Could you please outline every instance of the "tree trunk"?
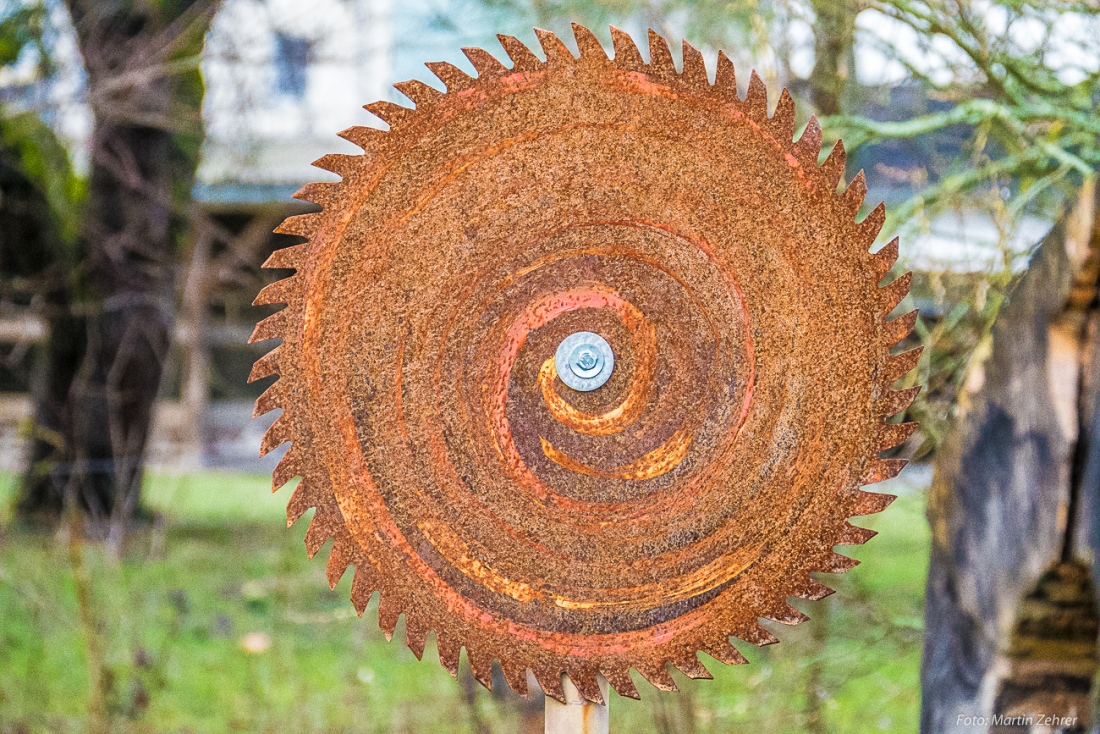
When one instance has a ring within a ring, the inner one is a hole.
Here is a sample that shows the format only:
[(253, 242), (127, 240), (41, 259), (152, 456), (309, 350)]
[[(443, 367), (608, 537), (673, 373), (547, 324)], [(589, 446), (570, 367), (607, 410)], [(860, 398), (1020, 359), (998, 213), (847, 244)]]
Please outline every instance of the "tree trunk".
[[(976, 350), (960, 400), (960, 420), (953, 436), (940, 452), (928, 504), (934, 545), (927, 588), (921, 731), (925, 732), (1086, 731), (1089, 719), (1089, 685), (1097, 670), (1097, 511), (1100, 494), (1100, 299), (1100, 217), (1092, 181), (1083, 188), (1075, 213), (1061, 221), (1042, 242), (1027, 271), (1010, 295), (989, 335)], [(1050, 729), (1041, 727), (1040, 716), (1066, 717), (1074, 722)], [(1006, 717), (1016, 728), (999, 728), (997, 716)]]
[(200, 110), (203, 90), (197, 63), (214, 5), (203, 0), (160, 0), (138, 4), (127, 0), (67, 0), (88, 77), (88, 93), (95, 119), (91, 143), (91, 168), (82, 229), (83, 259), (78, 281), (69, 295), (72, 311), (50, 323), (43, 380), (37, 391), (32, 461), (24, 479), (20, 506), (25, 511), (56, 515), (69, 500), (118, 532), (138, 505), (145, 447), (173, 322), (173, 279), (201, 142)]
[(819, 115), (836, 115), (842, 112), (844, 92), (848, 79), (854, 75), (854, 58), (855, 22), (862, 3), (856, 0), (811, 0), (811, 6), (815, 14), (814, 35), (815, 62), (809, 78), (812, 101)]

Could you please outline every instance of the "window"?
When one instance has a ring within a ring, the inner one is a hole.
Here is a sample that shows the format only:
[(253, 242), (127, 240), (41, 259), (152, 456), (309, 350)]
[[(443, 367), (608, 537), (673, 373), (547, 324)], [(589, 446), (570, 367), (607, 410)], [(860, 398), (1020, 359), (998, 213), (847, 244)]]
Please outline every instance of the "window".
[(307, 39), (300, 37), (279, 33), (275, 37), (275, 87), (277, 92), (300, 99), (305, 95), (307, 78), (307, 67), (312, 55), (311, 43)]

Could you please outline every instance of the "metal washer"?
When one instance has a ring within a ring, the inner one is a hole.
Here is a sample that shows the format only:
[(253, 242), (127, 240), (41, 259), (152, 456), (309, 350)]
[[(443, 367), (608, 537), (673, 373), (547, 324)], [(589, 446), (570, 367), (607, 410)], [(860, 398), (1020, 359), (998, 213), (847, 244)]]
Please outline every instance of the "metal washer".
[[(601, 336), (592, 332), (582, 331), (569, 335), (559, 345), (555, 354), (555, 364), (558, 375), (565, 385), (577, 391), (592, 391), (604, 385), (610, 377), (614, 367), (614, 355), (608, 342)], [(596, 364), (587, 369), (577, 363), (577, 356), (585, 351), (582, 347), (587, 347), (596, 356)]]

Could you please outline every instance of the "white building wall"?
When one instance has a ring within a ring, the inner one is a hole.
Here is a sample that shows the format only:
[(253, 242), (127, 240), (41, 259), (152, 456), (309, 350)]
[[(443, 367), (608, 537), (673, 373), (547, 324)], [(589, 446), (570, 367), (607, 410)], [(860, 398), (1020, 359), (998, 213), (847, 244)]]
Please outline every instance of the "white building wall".
[[(309, 166), (314, 159), (345, 146), (335, 135), (339, 130), (368, 121), (361, 105), (388, 96), (391, 57), (390, 0), (225, 0), (208, 34), (203, 66), (207, 88), (204, 106), (207, 141), (199, 177), (203, 183), (294, 183), (318, 178), (319, 172)], [(310, 51), (301, 95), (278, 90), (277, 39), (280, 34), (309, 43)]]

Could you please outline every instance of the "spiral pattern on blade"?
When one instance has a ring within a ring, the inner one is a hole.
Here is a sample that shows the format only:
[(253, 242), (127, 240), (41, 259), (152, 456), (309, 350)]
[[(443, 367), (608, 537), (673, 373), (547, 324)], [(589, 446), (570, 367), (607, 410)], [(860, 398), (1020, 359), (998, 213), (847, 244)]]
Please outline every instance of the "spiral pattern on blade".
[[(653, 33), (646, 64), (627, 35), (614, 30), (614, 59), (577, 25), (578, 59), (554, 35), (539, 31), (545, 62), (512, 38), (502, 37), (511, 68), (479, 49), (466, 50), (480, 75), (475, 79), (446, 64), (429, 65), (447, 86), (446, 94), (415, 81), (398, 85), (417, 109), (379, 103), (366, 107), (391, 125), (387, 132), (355, 127), (343, 135), (364, 148), (364, 156), (326, 156), (317, 164), (342, 176), (339, 184), (310, 184), (298, 194), (324, 211), (287, 220), (279, 231), (308, 238), (305, 244), (276, 252), (267, 265), (298, 271), (264, 290), (256, 302), (288, 305), (258, 326), (253, 340), (282, 338), (282, 344), (256, 364), (253, 379), (277, 372), (282, 378), (257, 402), (257, 412), (285, 409), (265, 438), (264, 450), (293, 441), (274, 476), (275, 487), (302, 475), (288, 509), (289, 521), (316, 507), (306, 542), (312, 555), (331, 536), (330, 583), (355, 565), (352, 599), (361, 613), (374, 590), (380, 591), (379, 623), (390, 635), (404, 613), (407, 643), (419, 657), (434, 630), (441, 662), (454, 673), (464, 646), (476, 677), (488, 686), (494, 658), (515, 690), (525, 693), (528, 668), (550, 695), (562, 698), (560, 675), (566, 672), (586, 697), (599, 701), (598, 673), (626, 696), (637, 696), (630, 667), (660, 688), (674, 688), (666, 662), (693, 677), (709, 677), (698, 650), (730, 664), (744, 662), (729, 636), (764, 645), (775, 640), (756, 620), (802, 621), (786, 597), (819, 598), (830, 592), (808, 574), (848, 570), (855, 563), (833, 551), (833, 545), (864, 542), (871, 534), (846, 518), (882, 510), (891, 498), (858, 489), (897, 473), (902, 464), (876, 455), (903, 440), (915, 426), (885, 423), (914, 396), (889, 387), (916, 363), (917, 351), (891, 357), (890, 350), (912, 327), (914, 316), (885, 320), (908, 290), (908, 277), (878, 288), (897, 256), (896, 244), (868, 253), (883, 221), (882, 207), (855, 223), (865, 190), (861, 175), (841, 194), (842, 147), (819, 166), (820, 131), (813, 119), (795, 143), (793, 106), (785, 91), (770, 119), (763, 85), (754, 73), (745, 100), (738, 98), (731, 64), (720, 54), (716, 82), (710, 83), (698, 52), (685, 44), (683, 71), (677, 72), (665, 41)], [(577, 331), (595, 332), (612, 346), (616, 365), (607, 384), (590, 392), (571, 391), (558, 377), (553, 356), (561, 341)]]

